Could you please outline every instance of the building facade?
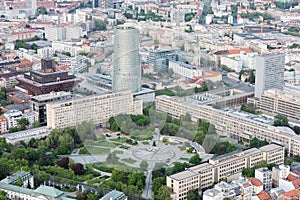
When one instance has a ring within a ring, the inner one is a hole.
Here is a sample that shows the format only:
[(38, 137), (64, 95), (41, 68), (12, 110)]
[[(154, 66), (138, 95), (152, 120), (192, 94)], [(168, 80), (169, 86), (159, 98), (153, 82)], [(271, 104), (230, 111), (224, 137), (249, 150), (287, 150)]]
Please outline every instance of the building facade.
[(276, 88), (277, 89), (283, 89), (284, 85), (284, 72), (285, 58), (285, 54), (265, 54), (263, 55), (256, 55), (255, 60), (256, 77), (255, 84), (255, 97), (260, 98), (261, 94), (265, 91), (267, 90)]
[(139, 90), (141, 86), (141, 62), (139, 52), (139, 32), (136, 28), (125, 26), (117, 26), (114, 33), (113, 60), (113, 80), (112, 78), (113, 91), (116, 92), (129, 89), (133, 92), (135, 92)]
[(63, 128), (73, 126), (82, 122), (92, 120), (96, 124), (106, 123), (113, 116), (120, 114), (142, 114), (142, 101), (138, 100), (133, 100), (133, 94), (128, 90), (115, 93), (111, 93), (102, 95), (92, 96), (79, 98), (75, 98), (71, 100), (67, 100), (62, 102), (50, 103), (46, 105), (47, 115), (47, 126), (51, 128)]
[[(239, 152), (234, 152), (226, 154), (210, 159), (206, 162), (186, 169), (186, 170), (173, 175), (167, 176), (167, 186), (171, 188), (174, 194), (174, 199), (182, 200), (186, 199), (188, 191), (195, 189), (205, 189), (211, 186), (215, 183), (232, 175), (239, 173), (241, 173), (244, 168), (252, 168), (259, 162), (264, 160), (268, 163), (282, 164), (284, 161), (284, 147), (274, 144), (270, 144), (260, 148), (253, 148), (249, 149)], [(272, 153), (276, 152), (276, 154)]]
[(182, 115), (189, 113), (191, 116), (192, 120), (203, 119), (211, 123), (215, 126), (216, 131), (219, 135), (223, 135), (229, 137), (242, 141), (246, 144), (249, 144), (251, 139), (255, 137), (260, 140), (265, 140), (283, 145), (286, 149), (288, 155), (300, 155), (300, 137), (287, 131), (263, 122), (254, 120), (253, 118), (248, 118), (238, 113), (234, 112), (228, 112), (224, 110), (215, 109), (209, 106), (205, 105), (199, 105), (195, 103), (190, 103), (183, 99), (163, 95), (156, 97), (156, 110), (158, 111), (167, 113), (174, 117), (178, 118)]
[(294, 90), (289, 91), (285, 90), (272, 89), (265, 91), (261, 96), (260, 101), (259, 99), (257, 106), (257, 107), (260, 111), (273, 114), (280, 114), (285, 116), (292, 120), (294, 120), (299, 122), (300, 120), (300, 91)]
[(255, 169), (255, 178), (261, 181), (264, 186), (264, 190), (266, 191), (270, 191), (272, 188), (272, 172), (267, 168), (258, 168), (260, 169)]

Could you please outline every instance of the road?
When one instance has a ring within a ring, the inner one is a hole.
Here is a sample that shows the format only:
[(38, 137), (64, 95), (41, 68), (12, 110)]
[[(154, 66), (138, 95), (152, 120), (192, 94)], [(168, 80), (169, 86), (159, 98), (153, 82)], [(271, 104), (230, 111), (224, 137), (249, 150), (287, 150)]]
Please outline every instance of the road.
[(152, 199), (152, 171), (154, 167), (154, 163), (152, 162), (148, 162), (149, 166), (148, 164), (147, 171), (145, 173), (146, 176), (145, 185), (142, 195), (142, 198), (147, 199)]

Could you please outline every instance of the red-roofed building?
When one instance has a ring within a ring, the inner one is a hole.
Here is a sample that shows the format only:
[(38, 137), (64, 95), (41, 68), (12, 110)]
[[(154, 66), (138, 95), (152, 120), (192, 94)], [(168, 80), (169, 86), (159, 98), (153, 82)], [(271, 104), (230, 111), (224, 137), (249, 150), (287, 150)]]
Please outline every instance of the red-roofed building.
[(19, 63), (16, 67), (16, 71), (20, 72), (24, 72), (32, 70), (32, 65), (33, 67), (34, 62), (32, 62), (27, 59), (21, 58), (20, 61), (20, 65)]
[(245, 51), (243, 52), (249, 53), (253, 53), (251, 52), (253, 51), (248, 48), (242, 48), (238, 49), (229, 49), (228, 52), (229, 54), (234, 55), (240, 55), (240, 52)]
[(258, 200), (271, 200), (271, 196), (270, 196), (268, 192), (267, 194), (267, 192), (263, 190), (264, 191), (261, 191), (258, 195), (257, 193), (257, 197), (260, 199)]
[(292, 183), (294, 185), (295, 189), (299, 189), (300, 187), (300, 178), (293, 180)]
[(251, 177), (247, 179), (252, 183), (253, 187), (253, 192), (256, 194), (258, 194), (262, 192), (263, 190), (263, 183), (259, 180), (255, 178)]
[(300, 199), (300, 191), (295, 189), (293, 190), (291, 190), (282, 194), (278, 197), (278, 199), (283, 200), (296, 200)]

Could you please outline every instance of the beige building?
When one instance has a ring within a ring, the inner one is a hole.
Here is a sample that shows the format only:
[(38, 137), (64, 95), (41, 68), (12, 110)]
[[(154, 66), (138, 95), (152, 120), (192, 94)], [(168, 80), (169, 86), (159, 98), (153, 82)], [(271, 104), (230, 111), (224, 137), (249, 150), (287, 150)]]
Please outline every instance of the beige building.
[(205, 189), (211, 186), (215, 183), (232, 175), (239, 173), (241, 173), (244, 168), (252, 168), (259, 162), (264, 160), (269, 163), (282, 164), (284, 161), (284, 147), (274, 144), (270, 144), (260, 148), (254, 148), (248, 149), (244, 151), (238, 152), (234, 152), (215, 157), (210, 159), (206, 162), (186, 169), (186, 170), (173, 175), (167, 176), (167, 186), (172, 188), (173, 192), (172, 198), (174, 199), (182, 200), (186, 199), (188, 191), (196, 188), (200, 189)]
[(206, 120), (214, 125), (218, 134), (236, 139), (245, 143), (249, 144), (250, 140), (255, 137), (261, 140), (265, 140), (283, 145), (286, 148), (288, 155), (300, 155), (300, 136), (279, 128), (250, 117), (248, 117), (243, 113), (234, 112), (230, 112), (223, 110), (215, 109), (209, 106), (203, 105), (199, 105), (195, 103), (189, 103), (182, 99), (163, 95), (156, 97), (156, 107), (157, 111), (165, 112), (175, 117), (179, 117), (188, 113), (189, 113), (194, 121), (198, 119), (202, 119)]
[(64, 101), (60, 102), (52, 103), (46, 105), (47, 115), (47, 126), (51, 128), (63, 128), (75, 125), (84, 121), (93, 120), (95, 124), (104, 123), (108, 122), (109, 118), (116, 115), (121, 114), (142, 114), (142, 100), (133, 100), (133, 94), (129, 91), (121, 91), (121, 92), (105, 94), (103, 95), (91, 96), (69, 100)]
[(262, 95), (257, 105), (257, 108), (263, 112), (265, 112), (273, 114), (281, 114), (291, 119), (299, 122), (300, 120), (300, 92), (295, 90), (291, 91), (281, 90), (275, 89), (271, 89), (266, 91), (262, 94)]

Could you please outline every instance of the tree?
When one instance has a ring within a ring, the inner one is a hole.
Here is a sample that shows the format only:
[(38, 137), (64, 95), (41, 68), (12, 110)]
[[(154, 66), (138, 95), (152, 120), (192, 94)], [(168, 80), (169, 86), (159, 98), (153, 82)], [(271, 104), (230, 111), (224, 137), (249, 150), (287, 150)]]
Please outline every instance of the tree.
[(38, 121), (36, 121), (32, 123), (32, 127), (35, 128), (37, 128), (41, 126), (40, 122)]
[(193, 190), (189, 190), (187, 196), (187, 200), (200, 200), (201, 199), (199, 195), (198, 189), (191, 189)]
[(7, 166), (6, 168), (4, 164), (0, 163), (0, 178), (1, 180), (7, 177), (9, 174), (9, 172)]
[(22, 118), (18, 120), (18, 123), (21, 130), (27, 129), (26, 128), (26, 126), (30, 124), (29, 123), (28, 119), (24, 118)]
[(289, 122), (286, 116), (279, 114), (277, 115), (275, 115), (274, 118), (274, 126), (287, 126), (287, 127), (289, 126)]
[(158, 192), (157, 197), (159, 200), (171, 200), (170, 195), (172, 191), (172, 189), (165, 185), (161, 186)]
[(253, 168), (244, 168), (242, 172), (242, 175), (245, 177), (254, 177), (254, 172), (255, 172)]
[(255, 82), (255, 77), (254, 70), (251, 70), (250, 75), (248, 81), (249, 83), (254, 84)]
[(67, 157), (63, 157), (62, 159), (57, 162), (57, 165), (65, 169), (68, 169), (69, 167), (69, 158)]
[(23, 186), (23, 182), (20, 176), (19, 176), (17, 180), (16, 185), (22, 187)]
[(157, 195), (159, 191), (160, 188), (164, 185), (166, 185), (166, 177), (157, 177), (159, 178), (154, 178), (152, 184), (152, 190), (155, 195)]
[(198, 154), (197, 154), (193, 156), (189, 159), (189, 163), (194, 164), (194, 165), (197, 164), (201, 163), (202, 159), (200, 158)]
[(75, 174), (78, 175), (84, 175), (85, 169), (84, 171), (84, 166), (80, 163), (76, 163), (71, 166), (71, 167)]

